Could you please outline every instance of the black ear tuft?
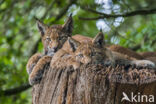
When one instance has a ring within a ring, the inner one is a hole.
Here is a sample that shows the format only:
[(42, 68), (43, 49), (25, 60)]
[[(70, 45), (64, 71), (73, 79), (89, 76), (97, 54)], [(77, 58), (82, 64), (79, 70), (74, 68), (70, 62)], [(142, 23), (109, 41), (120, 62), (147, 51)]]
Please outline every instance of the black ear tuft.
[(48, 27), (47, 25), (46, 25), (37, 18), (35, 16), (35, 18), (37, 22), (37, 26), (42, 36), (45, 34), (46, 30)]
[(104, 36), (102, 32), (99, 32), (95, 37), (92, 42), (93, 42), (94, 45), (101, 48), (104, 46)]
[(100, 32), (102, 32), (102, 28), (100, 28)]
[(69, 17), (72, 17), (72, 13), (70, 13)]
[(68, 42), (73, 52), (76, 51), (76, 50), (80, 44), (80, 42), (79, 42), (74, 39), (70, 37), (68, 37)]
[(64, 22), (63, 28), (65, 31), (71, 34), (73, 29), (73, 25), (72, 12), (65, 23)]

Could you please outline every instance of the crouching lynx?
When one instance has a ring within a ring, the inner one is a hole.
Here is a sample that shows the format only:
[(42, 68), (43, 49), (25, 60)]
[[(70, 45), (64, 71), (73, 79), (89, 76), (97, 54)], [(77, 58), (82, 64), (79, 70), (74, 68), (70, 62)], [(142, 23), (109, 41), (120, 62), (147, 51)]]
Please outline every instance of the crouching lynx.
[[(54, 25), (50, 26), (50, 27), (44, 24), (39, 20), (37, 18), (37, 25), (39, 30), (41, 34), (41, 37), (44, 49), (44, 53), (43, 54), (39, 53), (37, 53), (30, 58), (27, 64), (27, 68), (26, 68), (29, 75), (29, 83), (32, 85), (37, 84), (40, 80), (42, 78), (43, 70), (44, 72), (43, 68), (46, 64), (50, 63), (51, 60), (53, 55), (60, 49), (68, 38), (69, 36), (70, 38), (72, 34), (73, 24), (72, 15), (70, 15), (67, 20), (63, 25)], [(78, 41), (85, 40), (90, 40), (91, 38), (80, 35), (75, 35), (72, 37)], [(70, 48), (66, 47), (66, 51), (67, 50)]]
[(32, 85), (38, 83), (42, 76), (43, 68), (46, 64), (50, 63), (51, 60), (54, 53), (58, 51), (62, 46), (67, 39), (67, 38), (71, 36), (72, 32), (73, 25), (72, 24), (72, 16), (70, 15), (67, 20), (63, 25), (56, 25), (48, 26), (44, 24), (39, 20), (37, 18), (37, 25), (41, 35), (41, 39), (43, 44), (44, 49), (44, 53), (37, 53), (30, 58), (27, 64), (26, 68), (29, 75), (29, 83)]
[[(134, 66), (134, 65), (137, 67), (150, 67), (154, 68), (155, 66), (156, 65), (152, 62), (148, 60), (138, 60), (135, 58), (125, 55), (122, 54), (117, 52), (114, 52), (108, 49), (104, 46), (103, 39), (103, 34), (101, 31), (94, 39), (90, 40), (82, 40), (81, 42), (74, 39), (70, 37), (69, 37), (67, 42), (63, 45), (62, 49), (61, 49), (57, 52), (56, 53), (53, 58), (51, 62), (51, 66), (52, 68), (55, 64), (55, 67), (74, 66), (72, 67), (75, 69), (79, 68), (81, 64), (86, 64), (91, 63), (96, 64), (103, 63), (105, 59), (106, 60), (111, 60), (112, 65), (117, 64), (121, 64), (115, 62), (118, 61), (122, 64), (126, 62)], [(69, 47), (67, 51), (67, 46)], [(123, 61), (120, 61), (121, 60)]]
[(121, 54), (117, 52), (112, 51), (105, 47), (104, 44), (103, 39), (104, 41), (103, 33), (101, 32), (98, 34), (97, 34), (95, 38), (91, 41), (84, 41), (80, 42), (75, 40), (76, 39), (70, 38), (68, 39), (70, 46), (73, 51), (72, 58), (73, 56), (76, 61), (77, 62), (85, 64), (92, 63), (93, 63), (97, 64), (102, 62), (107, 59), (111, 60), (111, 62), (113, 65), (117, 63), (115, 62), (118, 60), (124, 60), (130, 64), (135, 66), (138, 67), (150, 67), (155, 68), (155, 64), (151, 61), (147, 60), (138, 60), (134, 58), (130, 57), (126, 55)]

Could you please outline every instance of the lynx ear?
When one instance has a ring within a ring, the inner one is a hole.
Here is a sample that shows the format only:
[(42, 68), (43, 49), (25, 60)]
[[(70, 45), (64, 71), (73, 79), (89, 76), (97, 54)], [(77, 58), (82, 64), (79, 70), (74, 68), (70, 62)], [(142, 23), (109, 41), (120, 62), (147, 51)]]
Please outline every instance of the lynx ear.
[(94, 38), (92, 41), (93, 44), (98, 47), (102, 48), (104, 44), (104, 36), (102, 32), (99, 32)]
[(37, 26), (42, 36), (46, 33), (45, 32), (48, 27), (47, 25), (46, 25), (37, 18), (35, 18), (37, 21)]
[(70, 14), (70, 15), (65, 23), (64, 22), (63, 28), (66, 32), (71, 33), (72, 33), (73, 27), (73, 23), (72, 14)]
[(79, 42), (74, 39), (70, 37), (68, 37), (68, 42), (73, 52), (77, 50), (75, 49), (79, 48), (77, 47), (80, 46), (80, 42)]

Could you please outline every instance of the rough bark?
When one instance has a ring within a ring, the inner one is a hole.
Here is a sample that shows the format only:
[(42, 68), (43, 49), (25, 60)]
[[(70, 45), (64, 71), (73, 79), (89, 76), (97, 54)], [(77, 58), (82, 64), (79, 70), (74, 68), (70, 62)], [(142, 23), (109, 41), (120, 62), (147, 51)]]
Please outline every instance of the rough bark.
[[(121, 66), (116, 67), (115, 69), (110, 67), (108, 67), (101, 65), (85, 65), (87, 66), (82, 66), (78, 69), (74, 71), (72, 67), (65, 68), (67, 67), (61, 68), (49, 68), (49, 66), (45, 66), (45, 71), (42, 79), (40, 83), (34, 86), (33, 87), (32, 95), (33, 97), (33, 104), (137, 104), (132, 102), (124, 101), (121, 102), (123, 95), (122, 93), (125, 92), (130, 98), (130, 95), (132, 91), (135, 95), (136, 94), (140, 93), (140, 95), (152, 95), (156, 96), (156, 83), (154, 82), (156, 78), (155, 77), (156, 71), (153, 69), (140, 69), (130, 68), (126, 69), (125, 67)], [(141, 102), (140, 104), (145, 104)], [(144, 103), (147, 104), (149, 103)]]

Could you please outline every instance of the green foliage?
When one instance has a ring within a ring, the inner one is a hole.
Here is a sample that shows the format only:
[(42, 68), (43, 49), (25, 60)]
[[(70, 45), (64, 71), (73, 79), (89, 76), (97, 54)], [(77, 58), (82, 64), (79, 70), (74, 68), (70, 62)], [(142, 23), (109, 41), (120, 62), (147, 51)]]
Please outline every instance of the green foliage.
[[(147, 0), (112, 0), (113, 2), (109, 1), (109, 3), (99, 3), (103, 0), (78, 0), (74, 2), (71, 0), (44, 0), (46, 1), (38, 0), (0, 0), (0, 30), (1, 28), (0, 35), (0, 89), (4, 91), (8, 89), (14, 88), (22, 85), (28, 82), (28, 76), (26, 70), (26, 64), (30, 56), (37, 52), (42, 52), (43, 48), (41, 41), (37, 44), (38, 40), (40, 39), (40, 34), (37, 29), (36, 24), (34, 17), (35, 16), (39, 18), (47, 24), (63, 24), (69, 14), (73, 12), (74, 25), (74, 29), (73, 34), (82, 34), (86, 36), (94, 37), (98, 32), (98, 28), (97, 23), (99, 19), (93, 20), (83, 20), (78, 17), (96, 17), (100, 15), (83, 9), (80, 7), (89, 7), (95, 10), (106, 13), (113, 14), (122, 14), (128, 11), (133, 11), (141, 9), (153, 8), (156, 6), (156, 2), (153, 0), (147, 2)], [(105, 40), (107, 44), (119, 44), (125, 47), (132, 48), (138, 45), (142, 47), (135, 51), (156, 51), (156, 15), (152, 15), (144, 16), (145, 15), (140, 16), (136, 16), (124, 18), (122, 21), (116, 18), (109, 18), (101, 19), (99, 20), (103, 21), (108, 28), (102, 27), (105, 34)], [(0, 94), (0, 104), (31, 104), (31, 89), (9, 96), (5, 96), (2, 94)], [(114, 8), (118, 6), (118, 9)], [(62, 13), (62, 16), (58, 16)], [(33, 48), (36, 46), (37, 45), (37, 48)]]

